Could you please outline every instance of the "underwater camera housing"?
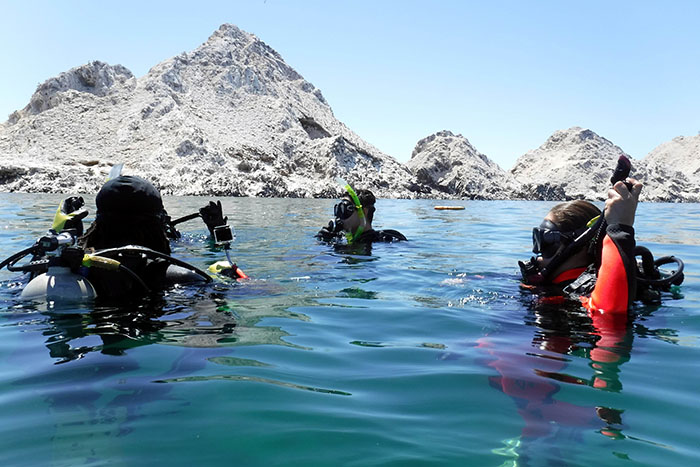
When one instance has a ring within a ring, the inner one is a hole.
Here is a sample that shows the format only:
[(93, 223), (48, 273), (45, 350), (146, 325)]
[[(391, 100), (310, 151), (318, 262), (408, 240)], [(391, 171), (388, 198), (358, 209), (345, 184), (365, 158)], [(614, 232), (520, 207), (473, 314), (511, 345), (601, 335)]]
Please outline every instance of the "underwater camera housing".
[(232, 228), (228, 225), (223, 225), (214, 227), (213, 232), (214, 240), (217, 245), (228, 246), (232, 243), (235, 237)]

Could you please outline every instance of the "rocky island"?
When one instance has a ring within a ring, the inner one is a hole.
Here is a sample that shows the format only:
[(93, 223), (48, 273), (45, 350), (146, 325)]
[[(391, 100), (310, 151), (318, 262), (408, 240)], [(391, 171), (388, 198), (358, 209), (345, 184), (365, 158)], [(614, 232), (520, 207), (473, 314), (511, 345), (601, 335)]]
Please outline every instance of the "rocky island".
[(321, 92), (286, 64), (276, 52), (254, 36), (231, 25), (222, 25), (202, 46), (156, 65), (144, 76), (136, 79), (127, 68), (96, 62), (74, 68), (40, 85), (25, 108), (12, 114), (0, 130), (0, 189), (5, 191), (56, 192), (67, 191), (94, 192), (101, 186), (112, 164), (123, 162), (130, 171), (151, 179), (165, 194), (303, 197), (335, 196), (339, 189), (334, 178), (343, 177), (387, 197), (412, 197), (420, 188), (407, 168), (361, 139), (334, 117)]
[[(611, 169), (624, 150), (590, 130), (577, 127), (555, 132), (542, 146), (521, 156), (510, 171), (505, 171), (471, 145), (465, 137), (444, 130), (419, 140), (406, 166), (361, 139), (334, 116), (322, 93), (285, 62), (280, 55), (257, 37), (225, 23), (200, 47), (159, 63), (139, 79), (124, 67), (96, 61), (72, 69), (39, 85), (26, 107), (13, 113), (0, 127), (0, 191), (93, 193), (98, 190), (113, 164), (124, 163), (129, 171), (151, 179), (164, 194), (281, 197), (335, 197), (341, 193), (335, 178), (341, 177), (358, 186), (372, 189), (379, 197), (555, 200), (581, 198), (600, 199), (605, 195)], [(634, 174), (645, 182), (644, 199), (651, 201), (700, 201), (700, 137), (679, 137), (662, 144), (641, 160), (633, 160)]]

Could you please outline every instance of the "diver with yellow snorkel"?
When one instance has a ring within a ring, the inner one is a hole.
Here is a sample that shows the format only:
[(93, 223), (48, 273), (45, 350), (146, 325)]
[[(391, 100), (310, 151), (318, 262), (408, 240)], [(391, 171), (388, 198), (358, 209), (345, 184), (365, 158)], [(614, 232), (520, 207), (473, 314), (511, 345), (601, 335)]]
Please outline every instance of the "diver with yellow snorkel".
[(341, 199), (334, 207), (335, 219), (330, 221), (328, 225), (320, 230), (316, 235), (322, 242), (337, 243), (345, 236), (348, 245), (363, 244), (370, 244), (376, 242), (383, 242), (406, 241), (406, 237), (398, 231), (392, 229), (378, 230), (373, 229), (372, 224), (375, 211), (376, 198), (370, 190), (361, 189), (356, 192), (348, 183), (343, 180), (338, 181), (345, 188), (346, 192)]

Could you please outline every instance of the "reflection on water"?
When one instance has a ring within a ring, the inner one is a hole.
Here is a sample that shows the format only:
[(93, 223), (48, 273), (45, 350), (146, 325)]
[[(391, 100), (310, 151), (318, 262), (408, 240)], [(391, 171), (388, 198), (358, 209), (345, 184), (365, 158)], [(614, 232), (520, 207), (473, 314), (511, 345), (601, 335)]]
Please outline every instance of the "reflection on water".
[(190, 382), (213, 381), (255, 382), (276, 385), (284, 387), (328, 394), (337, 395), (350, 396), (351, 394), (343, 391), (305, 386), (266, 378), (238, 375), (211, 375), (209, 376), (187, 377), (157, 380), (156, 383), (175, 383)]
[(245, 346), (269, 344), (298, 347), (283, 340), (290, 334), (275, 326), (257, 326), (262, 319), (273, 317), (307, 320), (305, 315), (288, 311), (292, 304), (298, 305), (299, 301), (290, 299), (288, 294), (269, 297), (260, 297), (260, 284), (249, 283), (238, 287), (243, 288), (249, 286), (255, 289), (253, 298), (245, 299), (239, 290), (236, 301), (230, 300), (220, 286), (217, 292), (207, 292), (200, 290), (189, 291), (184, 288), (172, 290), (164, 297), (145, 299), (139, 304), (116, 307), (97, 307), (85, 313), (46, 312), (42, 333), (46, 337), (46, 345), (52, 358), (58, 359), (57, 364), (82, 358), (89, 352), (99, 352), (106, 355), (123, 355), (125, 351), (140, 346), (154, 344), (179, 345), (189, 347)]
[[(512, 399), (524, 425), (519, 436), (504, 441), (507, 447), (494, 449), (494, 453), (513, 458), (512, 465), (528, 465), (544, 455), (551, 461), (567, 459), (560, 447), (569, 445), (573, 439), (583, 444), (587, 432), (591, 430), (611, 439), (626, 439), (625, 431), (631, 429), (625, 422), (629, 415), (624, 408), (605, 406), (602, 397), (600, 405), (585, 405), (569, 402), (571, 391), (563, 391), (565, 385), (580, 387), (574, 393), (585, 391), (601, 391), (619, 393), (623, 390), (621, 366), (630, 360), (635, 333), (642, 337), (676, 335), (676, 331), (667, 329), (649, 330), (638, 322), (651, 312), (648, 308), (638, 309), (631, 318), (597, 313), (591, 315), (575, 304), (541, 299), (524, 290), (522, 300), (528, 312), (523, 316), (526, 327), (515, 330), (510, 334), (506, 328), (478, 339), (478, 347), (489, 356), (485, 364), (497, 371), (498, 375), (489, 377), (489, 384)], [(529, 346), (522, 338), (524, 329), (529, 330)], [(654, 444), (666, 448), (661, 444), (631, 436), (635, 440)]]

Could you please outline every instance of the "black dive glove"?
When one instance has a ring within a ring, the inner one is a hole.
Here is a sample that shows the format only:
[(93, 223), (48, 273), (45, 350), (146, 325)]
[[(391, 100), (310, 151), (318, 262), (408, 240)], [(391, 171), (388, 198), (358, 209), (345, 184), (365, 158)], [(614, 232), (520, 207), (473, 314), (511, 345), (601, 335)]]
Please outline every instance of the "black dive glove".
[(199, 209), (200, 216), (207, 226), (213, 237), (214, 228), (220, 226), (226, 225), (228, 218), (223, 216), (221, 201), (220, 200), (215, 203), (212, 201), (207, 205)]
[(315, 236), (317, 238), (323, 241), (330, 241), (338, 237), (342, 229), (342, 221), (334, 222), (332, 219), (325, 228), (324, 226)]
[(83, 233), (83, 227), (82, 220), (87, 216), (88, 212), (84, 206), (84, 201), (82, 197), (78, 196), (72, 196), (62, 201), (54, 219), (53, 229), (58, 232), (71, 229), (73, 230), (76, 236), (81, 236)]

